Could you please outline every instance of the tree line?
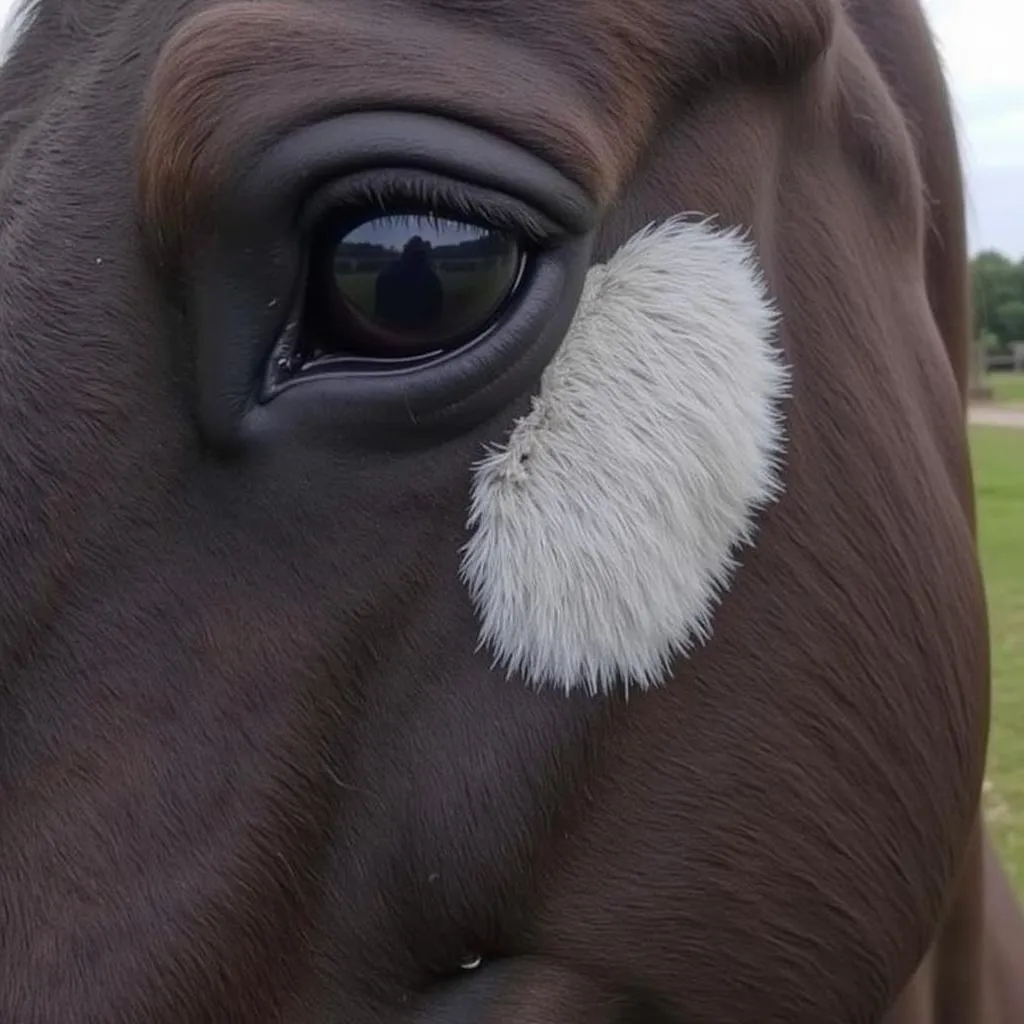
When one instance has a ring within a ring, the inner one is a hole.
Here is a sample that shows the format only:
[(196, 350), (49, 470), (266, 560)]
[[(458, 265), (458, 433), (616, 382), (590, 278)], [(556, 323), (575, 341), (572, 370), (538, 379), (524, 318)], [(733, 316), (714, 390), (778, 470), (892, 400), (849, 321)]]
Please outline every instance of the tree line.
[(1024, 259), (1014, 261), (997, 250), (985, 250), (975, 255), (971, 262), (975, 335), (990, 354), (1008, 354), (1010, 342), (1024, 342)]

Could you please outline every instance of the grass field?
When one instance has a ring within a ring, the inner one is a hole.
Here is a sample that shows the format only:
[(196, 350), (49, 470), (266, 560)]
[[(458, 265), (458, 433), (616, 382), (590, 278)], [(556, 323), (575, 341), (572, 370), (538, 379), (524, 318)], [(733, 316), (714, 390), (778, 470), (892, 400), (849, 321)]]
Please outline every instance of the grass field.
[(1024, 407), (1024, 373), (990, 373), (987, 379), (988, 384), (993, 388), (995, 401), (1006, 405)]
[[(993, 703), (986, 805), (993, 834), (1019, 891), (1024, 897), (1024, 430), (976, 426), (970, 430), (978, 504), (980, 549), (988, 597), (992, 649)], [(1024, 405), (1024, 385), (1019, 394)]]

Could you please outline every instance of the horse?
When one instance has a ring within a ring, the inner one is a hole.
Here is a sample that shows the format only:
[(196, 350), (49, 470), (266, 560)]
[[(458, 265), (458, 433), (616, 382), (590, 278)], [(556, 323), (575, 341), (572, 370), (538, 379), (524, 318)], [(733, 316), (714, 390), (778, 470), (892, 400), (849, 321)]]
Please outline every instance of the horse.
[[(989, 718), (989, 644), (964, 417), (970, 323), (961, 162), (944, 72), (918, 0), (33, 0), (18, 11), (0, 82), (0, 1016), (17, 1024), (463, 1024), (1009, 1023), (1024, 1019), (1024, 922), (980, 812)], [(402, 297), (412, 250), (426, 303)]]

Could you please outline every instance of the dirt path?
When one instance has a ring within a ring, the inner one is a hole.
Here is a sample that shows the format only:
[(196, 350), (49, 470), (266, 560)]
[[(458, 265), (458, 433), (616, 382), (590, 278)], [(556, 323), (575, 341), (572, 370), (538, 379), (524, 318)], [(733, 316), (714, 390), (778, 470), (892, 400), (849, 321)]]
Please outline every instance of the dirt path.
[(1000, 407), (998, 406), (976, 405), (971, 407), (968, 412), (968, 418), (970, 423), (975, 425), (1005, 427), (1020, 429), (1024, 429), (1024, 409)]

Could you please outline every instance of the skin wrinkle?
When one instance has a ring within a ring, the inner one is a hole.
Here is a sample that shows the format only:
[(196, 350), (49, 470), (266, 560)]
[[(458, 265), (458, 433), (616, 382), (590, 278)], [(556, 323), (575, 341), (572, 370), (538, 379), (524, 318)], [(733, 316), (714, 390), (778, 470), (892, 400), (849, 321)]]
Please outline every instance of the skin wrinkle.
[[(988, 646), (962, 406), (969, 336), (962, 186), (948, 98), (917, 0), (318, 0), (225, 5), (207, 0), (41, 0), (0, 74), (0, 1020), (36, 1024), (480, 1024), (1016, 1024), (1024, 1015), (1018, 958), (1024, 924), (978, 816), (988, 714)], [(766, 511), (703, 646), (674, 661), (665, 685), (625, 699), (534, 691), (493, 671), (459, 572), (475, 463), (530, 410), (529, 392), (463, 435), (366, 454), (337, 437), (281, 432), (246, 457), (220, 458), (195, 427), (188, 346), (235, 340), (192, 337), (188, 303), (169, 304), (170, 262), (146, 260), (143, 229), (184, 260), (244, 164), (281, 131), (340, 110), (406, 104), (489, 127), (557, 165), (596, 199), (601, 219), (595, 262), (605, 262), (643, 227), (688, 212), (748, 231), (780, 318), (778, 343), (793, 372), (783, 499)]]

